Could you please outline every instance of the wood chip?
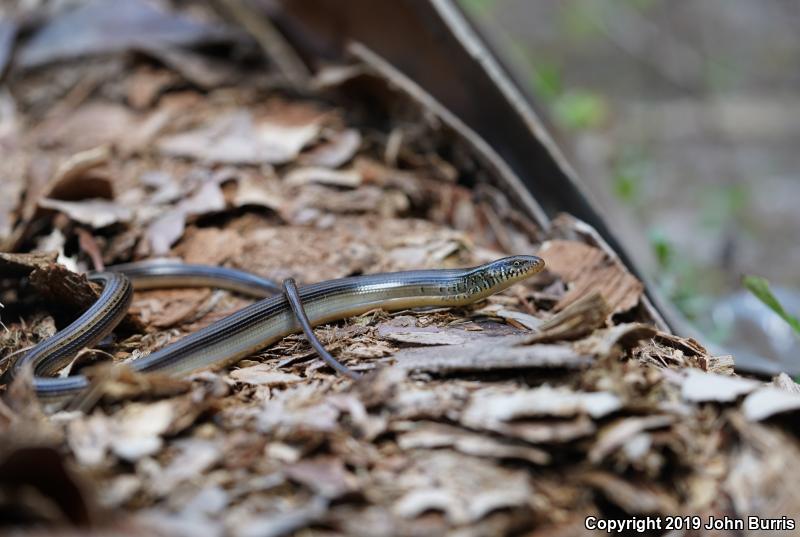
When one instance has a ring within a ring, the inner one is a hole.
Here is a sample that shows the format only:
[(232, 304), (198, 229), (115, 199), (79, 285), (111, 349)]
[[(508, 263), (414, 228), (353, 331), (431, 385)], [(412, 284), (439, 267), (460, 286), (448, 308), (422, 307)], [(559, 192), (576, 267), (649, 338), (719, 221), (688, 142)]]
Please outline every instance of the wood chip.
[(620, 264), (610, 259), (602, 250), (577, 241), (551, 240), (543, 244), (539, 253), (547, 262), (547, 270), (561, 277), (568, 285), (568, 292), (556, 305), (554, 309), (560, 311), (570, 304), (595, 291), (599, 291), (614, 313), (628, 311), (638, 303), (643, 291), (643, 285)]
[(707, 373), (694, 369), (688, 369), (682, 384), (682, 397), (686, 400), (692, 402), (705, 402), (709, 401), (720, 402), (733, 402), (741, 396), (754, 391), (762, 383), (752, 380), (738, 377)]
[(505, 337), (488, 337), (479, 342), (468, 342), (458, 345), (450, 345), (440, 348), (412, 348), (399, 350), (391, 356), (397, 367), (409, 370), (427, 371), (431, 372), (484, 371), (523, 368), (555, 368), (578, 369), (591, 364), (590, 358), (573, 350), (569, 345), (521, 345), (526, 341), (524, 336), (507, 336)]

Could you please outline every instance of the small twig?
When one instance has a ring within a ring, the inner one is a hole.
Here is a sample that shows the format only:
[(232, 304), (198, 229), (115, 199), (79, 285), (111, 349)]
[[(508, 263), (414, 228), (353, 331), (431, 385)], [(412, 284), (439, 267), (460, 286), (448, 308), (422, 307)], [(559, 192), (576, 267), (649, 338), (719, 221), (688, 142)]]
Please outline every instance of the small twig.
[(310, 72), (295, 50), (274, 26), (267, 17), (253, 9), (241, 0), (217, 0), (217, 4), (252, 35), (262, 49), (266, 57), (270, 59), (282, 76), (297, 90), (301, 90), (307, 87), (310, 79)]
[(34, 345), (29, 345), (29, 346), (19, 349), (16, 350), (1, 358), (0, 359), (0, 366), (2, 365), (13, 357), (26, 351), (34, 347)]

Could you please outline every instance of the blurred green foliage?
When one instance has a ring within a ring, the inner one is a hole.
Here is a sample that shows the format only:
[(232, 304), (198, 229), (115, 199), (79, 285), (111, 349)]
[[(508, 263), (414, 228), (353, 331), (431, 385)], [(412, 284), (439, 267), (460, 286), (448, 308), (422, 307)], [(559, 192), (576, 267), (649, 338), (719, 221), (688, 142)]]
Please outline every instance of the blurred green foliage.
[(611, 168), (612, 178), (612, 186), (614, 193), (618, 199), (635, 209), (642, 208), (643, 186), (648, 173), (650, 164), (644, 149), (640, 147), (625, 146), (621, 148), (614, 156)]
[(465, 10), (473, 16), (480, 17), (484, 17), (490, 14), (495, 5), (495, 0), (460, 0), (460, 3)]
[(800, 335), (800, 319), (793, 315), (787, 312), (771, 291), (768, 280), (760, 276), (746, 275), (743, 279), (743, 286), (763, 303), (777, 314), (792, 327), (796, 334)]
[(577, 41), (594, 37), (600, 33), (597, 24), (592, 4), (583, 2), (563, 2), (559, 11), (560, 19), (560, 27), (564, 34)]
[[(595, 135), (604, 135), (600, 130), (608, 126), (612, 114), (611, 103), (604, 95), (570, 84), (565, 68), (548, 50), (532, 50), (509, 34), (498, 34), (499, 38), (516, 62), (527, 69), (527, 83), (537, 102), (544, 106), (557, 126), (573, 133), (590, 132)], [(649, 241), (659, 269), (655, 278), (660, 288), (688, 318), (709, 323), (708, 314), (716, 294), (724, 290), (726, 281), (725, 273), (720, 267), (708, 266), (679, 252), (664, 230), (654, 228), (649, 231)], [(747, 233), (755, 224), (744, 221), (752, 194), (745, 185), (739, 184), (699, 186), (693, 198), (696, 204), (697, 232), (706, 234)], [(587, 41), (605, 39), (604, 16), (614, 9), (634, 11), (643, 13), (660, 5), (660, 0), (619, 0), (615, 3), (564, 0), (558, 4), (554, 30), (572, 43), (584, 42), (582, 47), (591, 46)], [(641, 215), (658, 200), (652, 191), (656, 180), (646, 146), (615, 148), (611, 155), (611, 188), (616, 198)], [(707, 87), (719, 91), (736, 83), (735, 62), (716, 57), (704, 59)], [(459, 0), (465, 9), (478, 19), (492, 19), (501, 6), (499, 0)], [(706, 326), (706, 330), (713, 336), (720, 327)]]
[(570, 90), (559, 95), (553, 102), (553, 111), (556, 121), (563, 127), (574, 130), (599, 128), (607, 120), (609, 111), (606, 100), (598, 94), (583, 90)]
[(531, 65), (530, 72), (530, 85), (535, 94), (546, 103), (553, 103), (563, 91), (561, 72), (560, 68), (554, 63), (543, 59), (534, 62), (526, 53), (526, 58)]
[[(659, 268), (657, 283), (661, 290), (688, 319), (695, 321), (701, 320), (710, 308), (714, 298), (714, 293), (720, 286), (723, 280), (723, 276), (717, 269), (698, 265), (688, 257), (681, 254), (664, 232), (658, 229), (651, 229), (648, 234), (650, 243)], [(704, 327), (710, 330), (714, 327)]]
[(741, 222), (743, 214), (751, 195), (746, 185), (742, 184), (724, 185), (706, 186), (700, 189), (699, 198), (701, 203), (700, 212), (702, 225), (708, 230), (719, 230), (729, 225), (734, 221)]

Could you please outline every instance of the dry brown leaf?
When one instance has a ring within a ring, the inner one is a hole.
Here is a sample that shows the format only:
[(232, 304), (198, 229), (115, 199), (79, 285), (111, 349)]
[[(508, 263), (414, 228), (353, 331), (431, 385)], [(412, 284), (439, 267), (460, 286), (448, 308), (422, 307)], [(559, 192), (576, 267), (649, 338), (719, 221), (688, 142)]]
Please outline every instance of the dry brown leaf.
[(152, 221), (148, 226), (146, 232), (146, 237), (150, 247), (150, 253), (155, 256), (161, 256), (165, 255), (169, 252), (172, 245), (183, 235), (185, 228), (185, 216), (183, 212), (177, 209), (173, 209), (166, 212)]
[(278, 164), (287, 162), (295, 158), (303, 148), (314, 140), (318, 134), (320, 127), (318, 122), (312, 118), (304, 123), (296, 123), (282, 122), (280, 118), (255, 120), (248, 111), (240, 110), (214, 118), (197, 129), (164, 137), (156, 145), (164, 155), (194, 158), (201, 161), (236, 164)]
[(259, 180), (249, 176), (245, 176), (237, 180), (237, 189), (232, 202), (235, 207), (240, 207), (250, 205), (265, 207), (276, 211), (283, 207), (285, 200), (281, 193), (275, 191), (268, 186), (263, 180)]
[(345, 164), (350, 161), (357, 151), (361, 143), (361, 135), (356, 129), (346, 129), (333, 135), (331, 139), (315, 147), (301, 156), (300, 160), (307, 165), (328, 168), (337, 168)]
[(181, 256), (185, 262), (218, 266), (238, 257), (245, 247), (245, 241), (239, 233), (230, 229), (206, 228), (192, 228), (182, 241), (179, 246), (175, 248), (175, 253)]
[(45, 197), (61, 200), (74, 201), (84, 199), (98, 198), (112, 200), (114, 195), (110, 179), (103, 176), (91, 175), (89, 172), (107, 163), (112, 158), (109, 144), (104, 145), (76, 153), (60, 164), (44, 192)]
[(58, 115), (46, 121), (37, 128), (41, 135), (42, 141), (49, 145), (60, 145), (74, 151), (88, 150), (108, 145), (116, 145), (122, 143), (130, 131), (137, 124), (136, 115), (127, 108), (120, 105), (95, 101), (81, 107), (67, 115)]
[(56, 210), (65, 214), (77, 222), (83, 223), (97, 229), (118, 223), (126, 223), (132, 221), (134, 213), (132, 209), (114, 202), (102, 199), (93, 199), (82, 201), (64, 201), (47, 198), (39, 200), (38, 205), (43, 208)]

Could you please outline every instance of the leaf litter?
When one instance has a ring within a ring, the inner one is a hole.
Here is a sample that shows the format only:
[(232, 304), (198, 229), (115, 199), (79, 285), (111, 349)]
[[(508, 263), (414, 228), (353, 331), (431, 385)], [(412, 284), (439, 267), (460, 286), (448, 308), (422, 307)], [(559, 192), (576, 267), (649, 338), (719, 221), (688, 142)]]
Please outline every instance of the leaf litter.
[[(573, 534), (587, 514), (613, 515), (745, 513), (772, 516), (800, 511), (796, 418), (800, 408), (800, 388), (784, 374), (769, 384), (732, 374), (733, 357), (712, 355), (698, 342), (661, 332), (644, 312), (643, 285), (604, 249), (586, 238), (586, 226), (564, 216), (550, 232), (528, 217), (463, 139), (419, 99), (403, 94), (368, 60), (323, 70), (312, 92), (288, 95), (281, 86), (230, 59), (221, 77), (220, 57), (182, 45), (212, 43), (247, 57), (248, 39), (204, 10), (170, 11), (141, 0), (126, 5), (129, 25), (106, 51), (106, 37), (92, 33), (64, 45), (58, 24), (87, 24), (124, 15), (92, 2), (31, 34), (0, 98), (3, 198), (0, 202), (0, 316), (0, 370), (96, 299), (97, 289), (56, 261), (83, 269), (155, 256), (240, 268), (278, 280), (292, 276), (305, 283), (378, 271), (468, 266), (513, 253), (539, 253), (547, 260), (546, 272), (480, 304), (456, 309), (369, 313), (315, 329), (323, 342), (345, 364), (368, 374), (360, 383), (337, 377), (314, 355), (302, 337), (288, 337), (225, 371), (204, 371), (181, 380), (144, 376), (103, 363), (83, 368), (93, 383), (79, 410), (41, 406), (22, 379), (6, 389), (0, 403), (0, 513), (2, 527), (47, 524), (49, 533), (69, 535), (79, 523), (95, 534), (278, 535), (309, 533), (476, 535), (545, 531), (549, 535)], [(115, 363), (139, 357), (242, 307), (250, 299), (211, 290), (156, 290), (137, 293), (127, 321), (101, 349)], [(360, 86), (383, 88), (384, 109), (339, 96)], [(126, 54), (143, 46), (134, 36), (155, 32), (145, 54)], [(50, 486), (40, 487), (46, 469)]]

